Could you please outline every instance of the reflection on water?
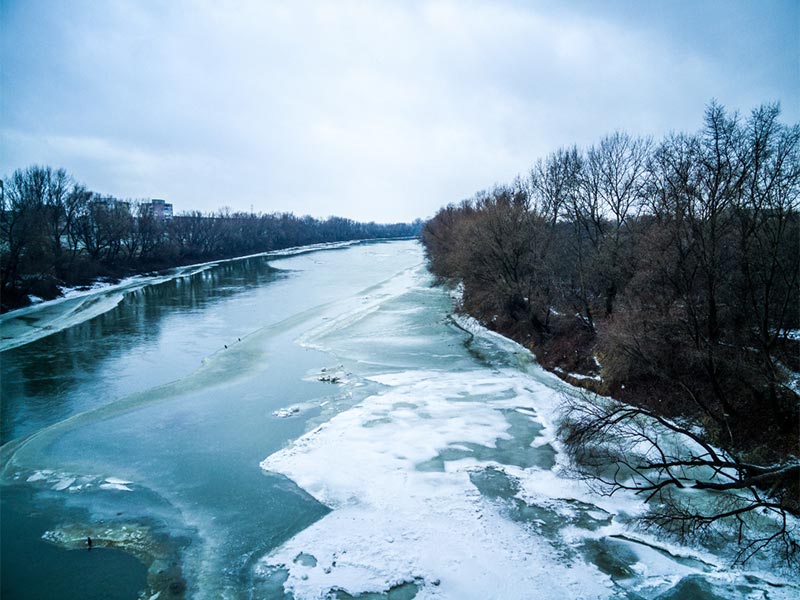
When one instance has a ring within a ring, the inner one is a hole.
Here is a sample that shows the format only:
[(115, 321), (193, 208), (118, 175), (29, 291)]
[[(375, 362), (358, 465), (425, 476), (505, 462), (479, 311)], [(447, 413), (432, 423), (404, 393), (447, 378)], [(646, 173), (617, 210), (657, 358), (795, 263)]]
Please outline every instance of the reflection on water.
[[(225, 300), (283, 276), (264, 258), (251, 258), (235, 262), (224, 263), (212, 269), (132, 291), (113, 309), (90, 320), (31, 343), (0, 354), (0, 373), (3, 395), (0, 439), (2, 443), (30, 433), (74, 413), (183, 373), (175, 372), (174, 356), (165, 360), (171, 367), (169, 375), (156, 373), (152, 362), (142, 361), (144, 349), (158, 345), (165, 320), (183, 314), (197, 313)], [(124, 363), (125, 372), (137, 374), (134, 381), (124, 381), (125, 385), (120, 385), (120, 363)], [(187, 324), (185, 333), (191, 337), (198, 329)], [(201, 345), (195, 355), (202, 356), (202, 340), (196, 339)], [(177, 347), (176, 351), (186, 351), (186, 347)]]
[[(47, 505), (51, 540), (70, 539), (68, 532), (93, 531), (100, 521), (114, 539), (125, 539), (118, 530), (138, 521), (172, 538), (172, 551), (180, 557), (189, 595), (212, 598), (248, 596), (254, 560), (326, 514), (329, 510), (283, 476), (262, 473), (258, 462), (305, 432), (311, 422), (332, 410), (344, 409), (372, 388), (356, 382), (348, 388), (308, 376), (336, 364), (336, 357), (294, 343), (303, 333), (356, 311), (398, 274), (421, 267), (422, 254), (415, 242), (398, 242), (386, 253), (386, 245), (363, 245), (278, 259), (257, 257), (224, 263), (198, 273), (130, 290), (112, 309), (87, 321), (0, 354), (4, 490), (29, 489), (33, 495), (3, 494), (4, 515), (41, 547), (42, 526), (25, 515)], [(67, 599), (55, 579), (57, 571), (44, 566), (35, 573), (43, 588)], [(15, 577), (14, 560), (4, 553), (2, 566), (3, 584), (23, 586), (22, 575)], [(106, 579), (127, 566), (111, 557), (103, 562)], [(71, 564), (73, 553), (50, 547), (57, 563)], [(275, 417), (283, 407), (303, 406), (286, 418)], [(36, 311), (25, 314), (29, 324), (37, 324)], [(84, 515), (82, 523), (74, 523), (75, 510)], [(63, 310), (74, 312), (74, 306), (64, 302)]]

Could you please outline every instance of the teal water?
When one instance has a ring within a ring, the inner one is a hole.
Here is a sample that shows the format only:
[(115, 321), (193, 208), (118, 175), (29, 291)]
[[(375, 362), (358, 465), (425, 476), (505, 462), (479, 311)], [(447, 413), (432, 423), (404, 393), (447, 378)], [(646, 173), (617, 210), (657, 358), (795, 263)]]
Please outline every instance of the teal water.
[[(52, 508), (41, 502), (34, 504), (30, 489), (6, 487), (3, 491), (3, 500), (0, 504), (0, 553), (4, 570), (0, 579), (0, 597), (5, 598), (25, 598), (47, 600), (53, 598), (81, 597), (87, 600), (123, 600), (134, 597), (146, 580), (146, 567), (132, 555), (119, 549), (98, 548), (68, 551), (42, 541), (41, 534), (58, 524), (53, 519)], [(85, 515), (73, 514), (73, 518), (80, 519)]]
[[(419, 267), (423, 258), (415, 241), (389, 244), (367, 244), (276, 259), (258, 257), (228, 262), (195, 274), (136, 289), (100, 316), (0, 354), (2, 406), (4, 541), (24, 530), (27, 546), (52, 555), (51, 560), (20, 570), (15, 552), (2, 552), (3, 597), (37, 597), (24, 592), (32, 579), (54, 598), (85, 598), (84, 589), (64, 585), (63, 569), (84, 554), (61, 549), (39, 539), (45, 530), (71, 522), (82, 511), (90, 525), (103, 519), (105, 525), (136, 520), (153, 524), (155, 530), (184, 540), (178, 545), (189, 595), (207, 597), (246, 597), (252, 562), (329, 511), (284, 477), (263, 473), (258, 462), (305, 432), (315, 419), (350, 405), (372, 388), (368, 383), (348, 387), (319, 380), (323, 369), (339, 369), (336, 357), (295, 343), (305, 332), (360, 309), (372, 296), (389, 293), (394, 276)], [(96, 587), (133, 589), (143, 586), (142, 574), (125, 579), (121, 573), (137, 573), (119, 560), (120, 551), (98, 549), (91, 555), (97, 573), (105, 573)], [(274, 415), (274, 411), (297, 404), (302, 406), (285, 419)], [(108, 478), (129, 482), (126, 489), (109, 489)], [(36, 326), (36, 312), (27, 314), (28, 324)], [(47, 514), (47, 523), (30, 515)], [(108, 301), (100, 292), (96, 302)]]

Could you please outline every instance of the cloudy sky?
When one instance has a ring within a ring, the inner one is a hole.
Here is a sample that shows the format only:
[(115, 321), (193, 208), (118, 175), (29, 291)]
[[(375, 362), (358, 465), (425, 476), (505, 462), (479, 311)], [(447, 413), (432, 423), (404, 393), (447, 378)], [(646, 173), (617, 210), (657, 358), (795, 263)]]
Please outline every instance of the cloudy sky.
[(31, 163), (63, 167), (91, 189), (123, 197), (165, 197), (176, 209), (286, 211), (322, 217), (335, 214), (362, 220), (395, 221), (431, 216), (438, 207), (526, 171), (535, 159), (565, 144), (586, 145), (615, 130), (659, 136), (671, 130), (697, 131), (705, 105), (712, 98), (744, 113), (765, 101), (781, 101), (784, 122), (800, 121), (799, 41), (800, 4), (797, 0), (633, 1), (596, 2), (422, 1), (307, 2), (192, 0), (165, 1), (0, 0), (0, 177)]

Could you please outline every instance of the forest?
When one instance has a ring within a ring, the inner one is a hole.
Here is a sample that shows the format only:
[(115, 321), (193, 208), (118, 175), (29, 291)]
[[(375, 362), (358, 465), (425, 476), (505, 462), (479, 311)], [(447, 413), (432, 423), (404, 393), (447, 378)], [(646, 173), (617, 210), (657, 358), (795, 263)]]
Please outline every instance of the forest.
[(167, 218), (155, 211), (148, 200), (122, 200), (89, 191), (63, 169), (33, 166), (17, 170), (2, 182), (2, 210), (0, 214), (0, 300), (4, 311), (30, 304), (30, 295), (45, 299), (58, 297), (61, 286), (86, 285), (99, 278), (116, 278), (126, 275), (316, 243), (417, 236), (422, 222), (389, 224), (363, 223), (340, 217), (321, 219), (289, 213), (253, 214), (223, 209), (212, 214), (193, 211)]
[[(658, 141), (616, 132), (587, 148), (562, 148), (537, 161), (526, 175), (441, 209), (423, 228), (422, 239), (434, 274), (462, 284), (462, 309), (487, 326), (532, 349), (540, 364), (587, 391), (588, 402), (569, 405), (561, 433), (580, 469), (607, 484), (607, 492), (629, 487), (661, 502), (651, 522), (680, 533), (697, 533), (723, 517), (743, 521), (759, 511), (798, 515), (800, 507), (800, 409), (800, 289), (800, 126), (781, 123), (779, 105), (761, 105), (745, 118), (713, 102), (706, 109), (702, 129), (695, 134), (673, 133)], [(701, 513), (666, 492), (685, 487), (741, 491), (739, 504)], [(696, 451), (678, 457), (640, 425), (645, 419), (689, 441)], [(776, 541), (787, 556), (798, 550), (785, 522), (770, 539), (755, 539), (743, 544), (742, 558)], [(644, 461), (628, 452), (645, 442), (655, 449)]]

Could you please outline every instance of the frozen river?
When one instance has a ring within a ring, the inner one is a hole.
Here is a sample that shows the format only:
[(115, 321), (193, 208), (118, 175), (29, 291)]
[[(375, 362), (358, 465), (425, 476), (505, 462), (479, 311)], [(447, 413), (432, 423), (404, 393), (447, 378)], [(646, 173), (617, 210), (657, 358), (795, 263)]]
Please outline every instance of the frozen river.
[[(535, 365), (526, 350), (452, 315), (452, 301), (446, 290), (434, 285), (416, 241), (351, 244), (317, 251), (247, 258), (180, 271), (173, 276), (137, 279), (1, 317), (2, 414), (3, 598), (104, 598), (115, 597), (202, 598), (644, 598), (795, 597), (799, 588), (776, 573), (732, 571), (722, 553), (678, 546), (635, 531), (631, 519), (644, 508), (635, 497), (597, 498), (583, 482), (566, 478), (554, 427), (560, 395), (571, 390)], [(86, 552), (86, 537), (94, 538), (94, 551)]]

